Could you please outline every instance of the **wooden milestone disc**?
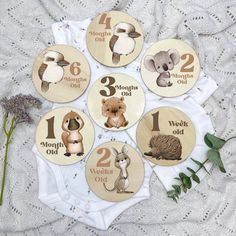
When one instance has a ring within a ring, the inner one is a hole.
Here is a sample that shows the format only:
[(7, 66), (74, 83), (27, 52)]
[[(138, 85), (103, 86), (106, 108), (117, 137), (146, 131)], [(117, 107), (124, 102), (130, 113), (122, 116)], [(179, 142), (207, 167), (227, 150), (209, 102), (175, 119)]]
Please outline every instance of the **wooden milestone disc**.
[(143, 33), (141, 28), (137, 21), (132, 17), (124, 12), (118, 11), (109, 11), (101, 14), (94, 18), (90, 24), (87, 30), (86, 38), (88, 50), (95, 59), (102, 64), (111, 67), (120, 67), (128, 64), (137, 58), (140, 53), (142, 49), (143, 43)]
[(175, 97), (183, 94), (190, 90), (193, 87), (199, 76), (200, 69), (200, 65), (198, 57), (195, 51), (186, 43), (180, 40), (174, 39), (166, 39), (158, 42), (153, 45), (148, 49), (143, 58), (141, 64), (141, 74), (144, 81), (147, 87), (152, 91), (158, 95), (165, 97)]
[(73, 164), (83, 159), (88, 153), (92, 147), (94, 142), (94, 128), (90, 120), (86, 114), (79, 110), (73, 107), (60, 107), (52, 110), (45, 114), (41, 119), (38, 125), (36, 132), (36, 145), (38, 150), (43, 157), (49, 161), (56, 164), (61, 165), (68, 165)]
[(194, 126), (192, 122), (188, 116), (184, 113), (176, 108), (170, 107), (160, 107), (150, 111), (146, 113), (140, 121), (137, 128), (136, 135), (137, 144), (141, 152), (146, 159), (152, 162), (157, 165), (165, 166), (169, 166), (178, 164), (182, 162), (187, 159), (192, 152), (195, 145), (196, 139), (196, 135)]
[(135, 149), (129, 145), (122, 142), (113, 141), (105, 143), (97, 147), (92, 153), (87, 161), (85, 173), (87, 182), (92, 192), (100, 198), (107, 201), (116, 202), (126, 200), (130, 198), (138, 192), (143, 183), (144, 179), (144, 167), (143, 162), (141, 158)]
[(120, 74), (111, 74), (105, 75), (97, 80), (93, 85), (90, 90), (88, 96), (88, 106), (89, 112), (91, 116), (97, 124), (103, 128), (114, 131), (118, 131), (127, 129), (133, 125), (139, 120), (143, 113), (145, 104), (145, 96), (141, 86), (136, 80), (129, 76), (125, 74)]
[(65, 45), (54, 45), (43, 50), (37, 57), (33, 65), (32, 78), (37, 91), (46, 99), (50, 101), (60, 103), (69, 102), (79, 97), (83, 94), (87, 87), (89, 83), (90, 79), (90, 68), (88, 63), (84, 55), (77, 49), (73, 47)]

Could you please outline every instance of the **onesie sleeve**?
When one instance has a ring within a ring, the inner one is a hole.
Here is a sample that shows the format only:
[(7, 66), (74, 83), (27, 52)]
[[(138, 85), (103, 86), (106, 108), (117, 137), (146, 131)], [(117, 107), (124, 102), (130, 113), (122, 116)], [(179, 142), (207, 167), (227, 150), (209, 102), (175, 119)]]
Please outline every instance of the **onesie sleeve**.
[(54, 38), (56, 44), (65, 44), (78, 47), (78, 45), (81, 50), (85, 49), (86, 45), (86, 30), (88, 26), (91, 21), (91, 19), (85, 19), (87, 20), (79, 21), (68, 21), (58, 22), (51, 25)]
[(194, 86), (187, 94), (194, 99), (197, 103), (201, 105), (202, 104), (215, 92), (218, 87), (217, 83), (211, 77), (207, 75), (202, 71), (201, 70), (199, 77), (199, 78)]

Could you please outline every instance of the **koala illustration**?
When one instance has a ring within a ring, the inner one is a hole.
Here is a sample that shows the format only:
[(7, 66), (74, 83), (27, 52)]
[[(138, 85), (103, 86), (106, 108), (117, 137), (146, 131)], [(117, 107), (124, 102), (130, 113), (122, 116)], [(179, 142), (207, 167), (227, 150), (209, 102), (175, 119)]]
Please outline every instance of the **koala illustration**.
[(113, 97), (106, 99), (102, 99), (102, 115), (105, 117), (107, 117), (107, 121), (103, 124), (108, 128), (110, 128), (114, 127), (118, 129), (121, 127), (123, 127), (127, 126), (128, 122), (125, 117), (124, 114), (126, 111), (126, 105), (124, 102), (124, 97), (119, 98), (117, 97)]
[(159, 75), (156, 80), (157, 86), (162, 87), (168, 87), (172, 86), (173, 83), (170, 82), (170, 73), (169, 71), (173, 70), (174, 66), (178, 64), (180, 60), (180, 56), (178, 51), (175, 49), (170, 49), (167, 51), (160, 51), (154, 55), (147, 55), (144, 59), (144, 65), (146, 69), (152, 72), (156, 72), (160, 74)]

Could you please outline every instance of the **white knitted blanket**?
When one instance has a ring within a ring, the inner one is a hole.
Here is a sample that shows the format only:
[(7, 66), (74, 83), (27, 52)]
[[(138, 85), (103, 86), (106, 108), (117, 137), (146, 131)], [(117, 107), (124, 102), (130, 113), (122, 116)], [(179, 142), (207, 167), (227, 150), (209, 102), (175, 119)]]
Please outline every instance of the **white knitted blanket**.
[[(219, 88), (215, 93), (205, 104), (205, 109), (210, 113), (217, 135), (227, 138), (236, 134), (236, 0), (114, 0), (0, 0), (0, 82), (0, 96), (8, 96), (20, 93), (38, 95), (31, 81), (31, 71), (35, 56), (44, 48), (54, 43), (50, 26), (54, 22), (64, 20), (80, 20), (96, 15), (102, 11), (114, 9), (122, 10), (137, 18), (144, 30), (146, 42), (152, 42), (160, 39), (177, 37), (187, 40), (198, 50), (202, 67), (204, 71), (217, 81)], [(117, 218), (107, 232), (94, 229), (57, 213), (42, 204), (37, 198), (38, 182), (36, 162), (31, 151), (34, 140), (35, 125), (41, 115), (51, 108), (51, 104), (40, 98), (44, 102), (41, 110), (34, 114), (35, 124), (25, 127), (25, 125), (19, 126), (14, 134), (14, 140), (10, 147), (4, 203), (0, 210), (0, 235), (67, 235), (161, 235), (236, 235), (236, 226), (235, 222), (236, 214), (235, 208), (236, 204), (236, 141), (231, 141), (221, 150), (227, 173), (222, 175), (217, 169), (213, 170), (211, 175), (206, 177), (198, 187), (190, 192), (176, 203), (166, 198), (166, 192), (154, 174), (151, 180), (151, 198), (127, 210)], [(2, 174), (4, 143), (3, 133), (0, 137), (0, 174)], [(2, 124), (2, 111), (0, 124)]]

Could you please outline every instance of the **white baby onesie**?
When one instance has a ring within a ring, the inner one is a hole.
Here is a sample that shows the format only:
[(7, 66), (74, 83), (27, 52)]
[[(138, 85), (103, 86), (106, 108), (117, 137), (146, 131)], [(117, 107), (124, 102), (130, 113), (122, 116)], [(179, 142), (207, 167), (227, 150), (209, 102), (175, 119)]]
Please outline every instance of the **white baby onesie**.
[[(145, 173), (145, 177), (144, 182), (141, 188), (133, 197), (128, 200), (116, 203), (102, 200), (90, 191), (85, 178), (85, 164), (89, 155), (84, 159), (76, 164), (68, 166), (59, 166), (46, 161), (38, 152), (35, 146), (33, 150), (36, 156), (38, 165), (39, 183), (39, 199), (53, 209), (89, 225), (101, 229), (107, 229), (114, 219), (123, 211), (133, 205), (145, 199), (149, 198), (149, 182), (152, 171), (152, 167), (165, 187), (169, 189), (173, 183), (173, 179), (179, 171), (184, 169), (186, 165), (191, 167), (192, 163), (188, 160), (174, 167), (163, 167), (155, 166), (144, 159)], [(52, 27), (56, 44), (65, 44), (73, 46), (79, 49), (86, 56), (91, 68), (91, 81), (89, 87), (81, 97), (72, 103), (67, 103), (66, 106), (74, 106), (88, 114), (87, 106), (86, 102), (89, 89), (98, 78), (106, 74), (113, 73), (124, 73), (129, 75), (136, 79), (141, 85), (146, 95), (146, 105), (145, 112), (157, 107), (167, 105), (176, 107), (185, 112), (192, 120), (195, 126), (197, 133), (197, 144), (192, 154), (195, 159), (200, 160), (205, 158), (206, 148), (203, 144), (203, 135), (207, 132), (214, 132), (209, 116), (199, 104), (203, 102), (214, 92), (217, 87), (214, 81), (202, 73), (198, 81), (192, 90), (186, 95), (171, 99), (163, 99), (152, 93), (148, 90), (142, 81), (140, 74), (140, 63), (144, 52), (146, 51), (147, 45), (145, 45), (138, 59), (127, 66), (120, 68), (109, 68), (102, 65), (95, 61), (89, 53), (86, 47), (86, 30), (91, 20), (89, 19), (81, 22), (68, 21), (53, 24)], [(113, 132), (102, 129), (93, 122), (96, 134), (94, 148), (103, 143), (109, 141), (114, 140), (126, 142), (134, 147), (138, 150), (135, 141), (135, 133), (137, 124), (126, 131), (117, 132)], [(54, 107), (65, 106), (65, 105), (54, 104)], [(203, 173), (200, 178), (204, 177)]]
[[(37, 159), (39, 180), (39, 199), (51, 208), (63, 214), (74, 218), (79, 221), (91, 226), (104, 230), (108, 228), (115, 218), (120, 215), (123, 211), (141, 201), (150, 198), (149, 187), (149, 183), (151, 175), (153, 171), (147, 161), (143, 158), (145, 172), (144, 181), (139, 191), (130, 199), (120, 202), (110, 202), (100, 199), (90, 190), (85, 177), (85, 169), (86, 161), (91, 152), (82, 160), (74, 165), (64, 166), (60, 166), (49, 162), (42, 157), (34, 145), (33, 151)], [(52, 26), (56, 44), (66, 44), (76, 46), (85, 55), (89, 62), (91, 69), (91, 75), (92, 75), (89, 87), (80, 98), (72, 102), (64, 104), (54, 104), (53, 108), (63, 106), (72, 106), (84, 111), (88, 116), (87, 99), (89, 89), (98, 78), (106, 74), (115, 72), (114, 70), (101, 65), (94, 60), (87, 51), (85, 41), (84, 42), (87, 24), (79, 28), (75, 25), (68, 26), (67, 23), (57, 23)], [(120, 132), (114, 132), (103, 129), (93, 122), (95, 130), (95, 142), (92, 149), (93, 149), (103, 143), (110, 141), (121, 141), (131, 145), (136, 149), (136, 145), (133, 140), (129, 137), (128, 133), (124, 131)], [(77, 42), (76, 37), (77, 33), (73, 36), (74, 30), (79, 30), (79, 34), (83, 38), (78, 38)], [(118, 73), (126, 73), (126, 68), (122, 68), (115, 70)], [(68, 34), (63, 31), (68, 30)], [(69, 30), (73, 27), (73, 30)]]

